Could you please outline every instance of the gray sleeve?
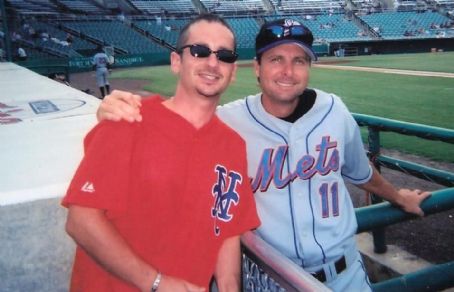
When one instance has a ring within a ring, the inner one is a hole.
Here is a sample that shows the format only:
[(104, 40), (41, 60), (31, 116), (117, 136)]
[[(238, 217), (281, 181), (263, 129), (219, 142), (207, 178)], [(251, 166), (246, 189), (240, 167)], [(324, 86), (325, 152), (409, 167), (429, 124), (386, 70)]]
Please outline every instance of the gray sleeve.
[(344, 155), (345, 163), (342, 168), (342, 176), (348, 181), (354, 184), (361, 184), (365, 183), (369, 181), (372, 175), (372, 171), (361, 136), (360, 129), (358, 125), (351, 114), (348, 111), (347, 117), (345, 122), (346, 124), (345, 151)]

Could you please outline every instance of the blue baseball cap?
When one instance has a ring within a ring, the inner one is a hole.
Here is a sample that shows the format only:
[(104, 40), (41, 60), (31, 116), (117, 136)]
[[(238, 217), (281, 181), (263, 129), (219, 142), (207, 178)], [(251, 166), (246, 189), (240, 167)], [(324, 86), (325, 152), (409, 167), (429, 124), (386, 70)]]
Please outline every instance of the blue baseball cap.
[(316, 61), (317, 57), (312, 47), (313, 41), (313, 36), (311, 31), (305, 26), (299, 22), (291, 19), (280, 19), (263, 24), (256, 38), (256, 57), (258, 58), (266, 51), (279, 45), (287, 43), (293, 43), (299, 45), (306, 53), (312, 61)]

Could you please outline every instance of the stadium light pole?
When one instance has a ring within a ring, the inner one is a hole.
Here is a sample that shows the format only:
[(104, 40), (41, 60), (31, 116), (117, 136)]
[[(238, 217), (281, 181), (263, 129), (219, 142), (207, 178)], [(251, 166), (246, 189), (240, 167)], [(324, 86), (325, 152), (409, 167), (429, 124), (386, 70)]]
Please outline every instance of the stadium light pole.
[(4, 34), (5, 52), (6, 56), (6, 60), (10, 62), (12, 61), (11, 47), (9, 30), (8, 29), (8, 24), (5, 6), (5, 0), (0, 0), (0, 4), (3, 30)]

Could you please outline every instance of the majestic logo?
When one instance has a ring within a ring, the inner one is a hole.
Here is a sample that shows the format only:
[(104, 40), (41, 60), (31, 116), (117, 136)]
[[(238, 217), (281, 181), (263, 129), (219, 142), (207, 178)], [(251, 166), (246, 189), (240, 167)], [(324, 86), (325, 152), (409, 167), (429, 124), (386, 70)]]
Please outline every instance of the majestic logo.
[(259, 190), (263, 192), (267, 190), (271, 182), (273, 182), (276, 188), (284, 188), (291, 182), (297, 178), (304, 180), (307, 180), (317, 174), (324, 176), (328, 174), (332, 171), (337, 171), (339, 167), (339, 154), (336, 141), (331, 141), (329, 136), (322, 137), (322, 138), (320, 145), (316, 145), (316, 149), (319, 153), (317, 158), (311, 155), (305, 155), (297, 162), (294, 172), (290, 171), (285, 177), (282, 177), (282, 172), (288, 152), (288, 145), (284, 145), (277, 148), (273, 158), (274, 149), (265, 149), (258, 166), (256, 175), (252, 182), (253, 193)]
[(81, 191), (91, 193), (95, 192), (94, 184), (88, 181), (82, 186)]
[[(211, 210), (211, 214), (215, 221), (215, 234), (218, 235), (220, 234), (220, 229), (217, 223), (217, 219), (218, 219), (224, 222), (228, 222), (232, 220), (233, 215), (229, 213), (232, 204), (237, 205), (240, 199), (238, 194), (236, 190), (237, 185), (242, 182), (242, 177), (239, 173), (232, 171), (228, 172), (224, 166), (220, 165), (216, 165), (215, 170), (217, 174), (217, 181), (214, 185), (212, 190), (212, 194), (214, 197), (214, 205)], [(229, 179), (227, 182), (227, 176)]]

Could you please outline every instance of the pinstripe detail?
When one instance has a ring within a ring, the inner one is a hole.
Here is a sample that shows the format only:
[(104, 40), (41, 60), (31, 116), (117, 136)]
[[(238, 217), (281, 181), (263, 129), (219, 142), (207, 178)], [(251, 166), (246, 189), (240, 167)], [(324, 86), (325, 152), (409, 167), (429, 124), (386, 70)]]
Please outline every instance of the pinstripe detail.
[[(289, 206), (292, 222), (293, 237), (295, 252), (298, 257), (302, 260), (303, 265), (304, 267), (304, 260), (300, 254), (299, 253), (297, 245), (297, 240), (296, 236), (295, 223), (293, 211), (293, 204), (292, 197), (291, 184), (288, 185), (288, 190)], [(249, 104), (249, 100), (250, 99), (246, 98), (246, 107), (251, 117), (261, 126), (266, 130), (276, 135), (282, 139), (287, 146), (289, 146), (288, 142), (284, 136), (263, 124), (257, 117), (255, 117), (250, 108)], [(287, 166), (287, 173), (290, 173), (290, 168), (289, 155), (286, 156)]]
[[(311, 196), (309, 200), (312, 218), (313, 219), (312, 224), (312, 231), (314, 240), (319, 247), (323, 256), (323, 262), (325, 265), (326, 261), (326, 257), (325, 252), (322, 246), (317, 239), (315, 232), (315, 224), (314, 211)], [(309, 155), (308, 141), (309, 137), (315, 130), (318, 126), (322, 124), (331, 111), (334, 105), (334, 99), (330, 94), (331, 98), (331, 104), (328, 111), (326, 113), (322, 118), (311, 130), (306, 137), (306, 154)], [(312, 180), (308, 180), (308, 187), (309, 195), (310, 196), (312, 187)]]

